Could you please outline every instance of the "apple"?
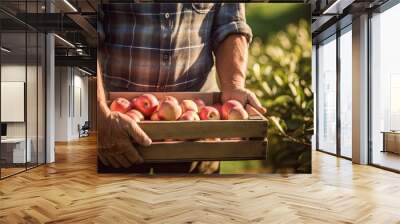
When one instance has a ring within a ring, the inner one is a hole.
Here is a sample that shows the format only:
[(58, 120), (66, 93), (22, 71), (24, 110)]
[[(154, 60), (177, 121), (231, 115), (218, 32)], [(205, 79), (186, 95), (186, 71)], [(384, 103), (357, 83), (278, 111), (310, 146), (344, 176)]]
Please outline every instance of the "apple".
[(131, 105), (130, 101), (124, 98), (116, 98), (112, 103), (110, 106), (110, 110), (113, 111), (124, 113), (131, 109)]
[(157, 98), (152, 94), (144, 94), (140, 96), (135, 98), (131, 101), (132, 104), (135, 109), (140, 111), (145, 117), (150, 117), (152, 114), (157, 108), (159, 104), (159, 102)]
[(179, 104), (178, 100), (174, 97), (172, 96), (164, 96), (164, 97), (161, 102), (168, 101), (172, 101), (177, 104)]
[(206, 138), (203, 140), (208, 141), (221, 141), (221, 138)]
[(188, 111), (193, 111), (197, 113), (198, 112), (198, 108), (196, 103), (192, 100), (182, 100), (180, 105), (182, 109), (183, 114), (184, 113)]
[(245, 109), (241, 106), (234, 106), (229, 112), (227, 119), (230, 120), (247, 120), (249, 116)]
[(220, 115), (217, 109), (213, 107), (209, 106), (204, 106), (200, 111), (199, 115), (201, 120), (218, 120), (220, 119)]
[(127, 115), (131, 118), (137, 122), (144, 120), (144, 118), (143, 114), (139, 111), (135, 109), (133, 109), (129, 110), (126, 114)]
[(182, 112), (182, 110), (180, 106), (173, 101), (171, 100), (166, 100), (161, 103), (159, 107), (158, 115), (161, 120), (169, 120), (171, 121), (176, 120), (181, 116)]
[(155, 121), (160, 121), (160, 119), (158, 115), (158, 111), (156, 111), (151, 115), (150, 120)]
[(193, 100), (196, 104), (198, 108), (199, 112), (200, 111), (202, 107), (206, 106), (203, 100), (198, 98), (197, 98)]
[(178, 119), (181, 120), (186, 120), (193, 121), (200, 120), (199, 115), (194, 111), (189, 111), (191, 110), (184, 112), (180, 118)]
[(243, 109), (243, 106), (239, 101), (235, 100), (229, 100), (227, 101), (223, 104), (221, 108), (221, 112), (222, 118), (226, 120), (227, 118), (228, 120), (228, 115), (230, 112), (232, 108), (237, 107), (242, 107)]
[(221, 116), (222, 114), (222, 104), (218, 103), (214, 104), (213, 103), (212, 107), (216, 108), (220, 114)]

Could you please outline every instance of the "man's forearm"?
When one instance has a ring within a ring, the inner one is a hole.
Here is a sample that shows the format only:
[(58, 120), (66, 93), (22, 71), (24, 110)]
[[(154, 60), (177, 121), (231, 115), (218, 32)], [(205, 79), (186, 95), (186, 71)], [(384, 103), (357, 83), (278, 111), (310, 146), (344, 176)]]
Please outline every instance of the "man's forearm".
[(244, 88), (245, 84), (248, 54), (248, 44), (246, 39), (243, 35), (237, 34), (227, 37), (220, 45), (216, 51), (216, 67), (217, 73), (219, 78), (222, 91), (237, 88)]
[(107, 100), (103, 82), (103, 78), (101, 68), (98, 60), (97, 65), (97, 98), (98, 104), (100, 111), (106, 114), (108, 114), (110, 111), (107, 105)]

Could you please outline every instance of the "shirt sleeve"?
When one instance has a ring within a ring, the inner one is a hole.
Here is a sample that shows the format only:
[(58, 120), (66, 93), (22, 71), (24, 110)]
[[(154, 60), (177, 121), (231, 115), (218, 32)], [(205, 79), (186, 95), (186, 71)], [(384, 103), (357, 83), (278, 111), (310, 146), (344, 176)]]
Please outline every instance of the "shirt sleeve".
[(250, 44), (252, 37), (252, 31), (246, 22), (245, 13), (245, 5), (242, 3), (222, 3), (217, 6), (215, 13), (214, 21), (212, 31), (212, 43), (213, 49), (216, 49), (220, 43), (228, 36), (232, 34), (240, 34), (244, 35)]

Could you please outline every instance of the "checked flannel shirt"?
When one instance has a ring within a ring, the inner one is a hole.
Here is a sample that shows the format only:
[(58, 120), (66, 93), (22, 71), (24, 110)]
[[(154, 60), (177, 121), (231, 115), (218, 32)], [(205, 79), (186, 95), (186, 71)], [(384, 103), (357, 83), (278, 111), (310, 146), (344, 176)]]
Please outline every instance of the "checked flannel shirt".
[(104, 85), (107, 91), (199, 91), (213, 67), (214, 63), (213, 51), (229, 34), (243, 34), (250, 43), (252, 36), (252, 32), (245, 20), (245, 9), (244, 4), (236, 3), (115, 3), (111, 4), (105, 4), (100, 7), (98, 22), (99, 44), (99, 59), (103, 72)]

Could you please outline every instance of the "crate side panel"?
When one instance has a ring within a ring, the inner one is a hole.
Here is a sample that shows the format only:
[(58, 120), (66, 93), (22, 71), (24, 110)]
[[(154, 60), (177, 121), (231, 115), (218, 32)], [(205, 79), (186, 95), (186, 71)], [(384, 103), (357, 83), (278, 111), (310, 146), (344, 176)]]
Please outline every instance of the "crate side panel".
[(262, 160), (266, 160), (267, 142), (265, 141), (235, 141), (205, 142), (200, 141), (198, 142), (170, 142), (153, 144), (148, 147), (138, 146), (137, 148), (144, 159), (146, 163), (155, 162), (173, 162), (196, 161), (224, 161), (247, 160), (252, 160), (257, 159)]

